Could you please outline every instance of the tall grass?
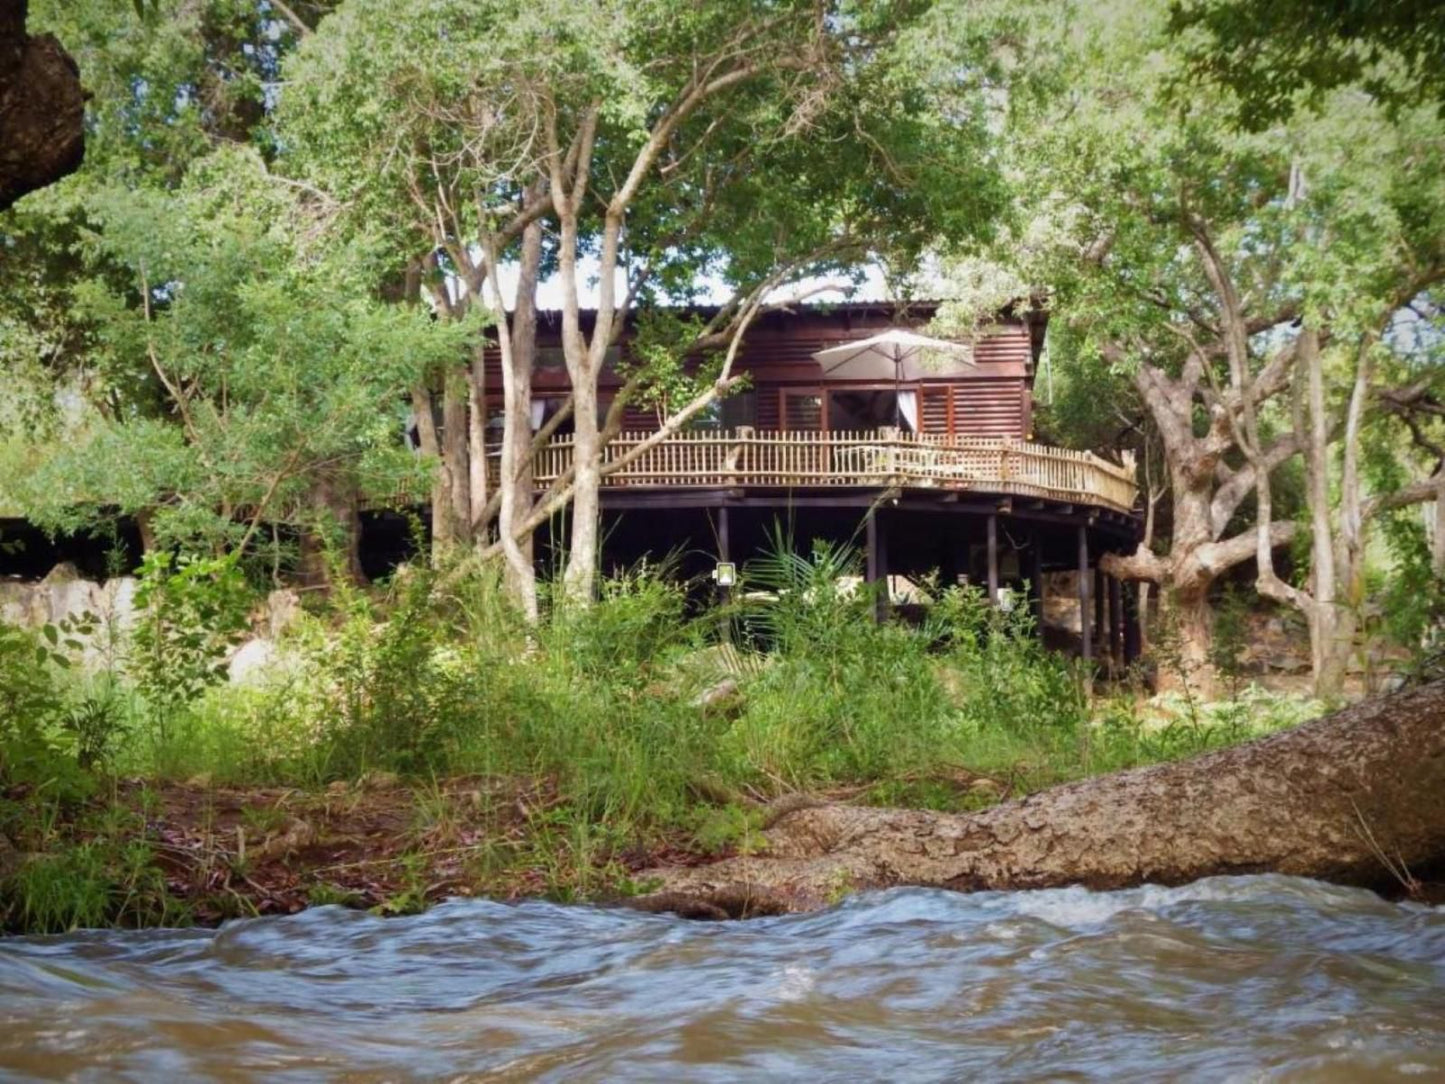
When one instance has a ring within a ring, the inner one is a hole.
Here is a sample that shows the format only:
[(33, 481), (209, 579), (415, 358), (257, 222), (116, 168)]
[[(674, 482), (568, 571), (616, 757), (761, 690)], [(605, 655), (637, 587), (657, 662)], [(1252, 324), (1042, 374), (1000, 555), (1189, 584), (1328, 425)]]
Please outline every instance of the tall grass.
[[(976, 588), (939, 589), (923, 626), (874, 621), (874, 596), (859, 576), (859, 554), (850, 546), (820, 545), (802, 556), (781, 540), (771, 555), (748, 566), (731, 605), (697, 612), (685, 584), (655, 568), (607, 579), (597, 604), (587, 609), (548, 606), (543, 624), (529, 629), (507, 602), (499, 579), (485, 573), (448, 585), (426, 570), (405, 570), (381, 592), (343, 591), (293, 629), (264, 680), (249, 685), (211, 684), (163, 712), (121, 671), (86, 679), (54, 672), (43, 689), (31, 667), (8, 700), (30, 713), (24, 726), (0, 729), (0, 790), (23, 782), (25, 802), (0, 803), (0, 831), (47, 846), (63, 836), (25, 811), (43, 795), (56, 824), (103, 779), (118, 777), (313, 787), (384, 772), (423, 781), (468, 774), (545, 784), (556, 800), (533, 818), (535, 853), (562, 894), (588, 891), (599, 862), (626, 841), (687, 832), (702, 846), (745, 845), (756, 829), (755, 803), (793, 789), (845, 789), (863, 800), (967, 809), (1012, 793), (1103, 770), (1182, 755), (1218, 741), (1221, 730), (1155, 728), (1133, 700), (1091, 705), (1074, 663), (1041, 647), (1027, 611), (990, 608)], [(28, 928), (56, 928), (119, 913), (163, 913), (141, 844), (127, 850), (132, 834), (117, 830), (26, 868), (9, 885), (23, 897)], [(1259, 729), (1247, 718), (1227, 732), (1234, 741)], [(15, 659), (34, 648), (10, 635)], [(48, 739), (52, 768), (35, 758)]]

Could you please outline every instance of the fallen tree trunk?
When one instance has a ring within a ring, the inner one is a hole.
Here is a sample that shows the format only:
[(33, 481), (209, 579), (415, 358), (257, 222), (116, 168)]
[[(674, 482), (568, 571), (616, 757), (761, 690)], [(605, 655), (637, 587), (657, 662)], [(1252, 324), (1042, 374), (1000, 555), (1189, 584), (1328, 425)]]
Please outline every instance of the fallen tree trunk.
[(1408, 880), (1416, 870), (1445, 859), (1445, 681), (1358, 705), (1254, 742), (1179, 762), (1115, 773), (1048, 790), (969, 816), (824, 804), (787, 813), (769, 829), (767, 853), (694, 868), (653, 870), (661, 889), (637, 901), (639, 907), (707, 917), (732, 917), (817, 908), (850, 890), (901, 885), (933, 886), (965, 891), (1082, 885), (1106, 890), (1147, 883), (1178, 884), (1209, 875), (1274, 872), (1369, 886)]

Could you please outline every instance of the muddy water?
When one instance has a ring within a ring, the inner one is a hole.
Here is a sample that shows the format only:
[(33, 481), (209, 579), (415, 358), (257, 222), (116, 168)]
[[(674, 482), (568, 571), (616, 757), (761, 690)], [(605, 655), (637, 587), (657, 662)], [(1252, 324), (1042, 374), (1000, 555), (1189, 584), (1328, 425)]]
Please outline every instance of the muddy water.
[(965, 896), (914, 889), (861, 896), (823, 914), (714, 925), (594, 908), (458, 901), (417, 917), (386, 920), (333, 908), (204, 931), (111, 932), (0, 941), (0, 1078), (136, 1080), (810, 1080), (1445, 1080), (1445, 910), (1390, 904), (1368, 894), (1285, 878), (1251, 877), (1107, 894), (1074, 890)]

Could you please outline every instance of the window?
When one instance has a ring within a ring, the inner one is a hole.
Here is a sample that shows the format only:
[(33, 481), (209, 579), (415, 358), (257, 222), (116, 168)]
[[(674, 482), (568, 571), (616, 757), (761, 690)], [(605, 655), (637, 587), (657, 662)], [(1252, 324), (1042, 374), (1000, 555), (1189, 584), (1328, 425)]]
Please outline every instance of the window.
[(787, 390), (783, 395), (783, 408), (782, 429), (792, 431), (821, 431), (824, 427), (823, 396), (815, 391), (800, 392)]
[(721, 427), (725, 429), (735, 429), (741, 426), (757, 426), (757, 408), (756, 393), (750, 389), (730, 395), (722, 400), (720, 406)]
[[(565, 350), (561, 345), (539, 346), (535, 349), (535, 367), (538, 371), (557, 372), (564, 372), (566, 368)], [(615, 345), (607, 350), (603, 367), (615, 368), (621, 361), (621, 349)]]

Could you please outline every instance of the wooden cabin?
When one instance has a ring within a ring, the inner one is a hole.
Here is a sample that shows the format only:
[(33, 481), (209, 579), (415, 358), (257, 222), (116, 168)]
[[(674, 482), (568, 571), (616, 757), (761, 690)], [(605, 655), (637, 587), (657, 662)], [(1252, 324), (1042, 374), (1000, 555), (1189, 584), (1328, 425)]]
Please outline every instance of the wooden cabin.
[[(1133, 656), (1138, 634), (1129, 589), (1098, 574), (1099, 555), (1133, 550), (1139, 536), (1133, 463), (1033, 442), (1033, 379), (1043, 342), (1045, 315), (1007, 310), (968, 349), (970, 363), (918, 369), (903, 380), (839, 380), (825, 373), (814, 353), (894, 327), (922, 327), (933, 317), (937, 304), (848, 303), (767, 313), (748, 330), (735, 368), (750, 380), (707, 418), (647, 450), (603, 479), (604, 563), (616, 568), (665, 553), (679, 554), (686, 571), (703, 575), (719, 561), (743, 562), (762, 547), (781, 523), (801, 547), (818, 537), (855, 540), (866, 550), (868, 577), (898, 587), (936, 571), (943, 583), (976, 582), (994, 599), (1028, 598), (1041, 618), (1048, 572), (1076, 572), (1081, 652), (1122, 662)], [(568, 393), (558, 314), (542, 314), (538, 331), (538, 364), (534, 376), (533, 425), (540, 426), (561, 407)], [(655, 409), (629, 405), (622, 435), (609, 446), (609, 462), (631, 455), (661, 424)], [(571, 463), (571, 438), (564, 425), (533, 462), (536, 484), (543, 489)], [(493, 357), (488, 423), (500, 434), (501, 408), (499, 360)], [(600, 388), (604, 412), (623, 378), (609, 366)]]

